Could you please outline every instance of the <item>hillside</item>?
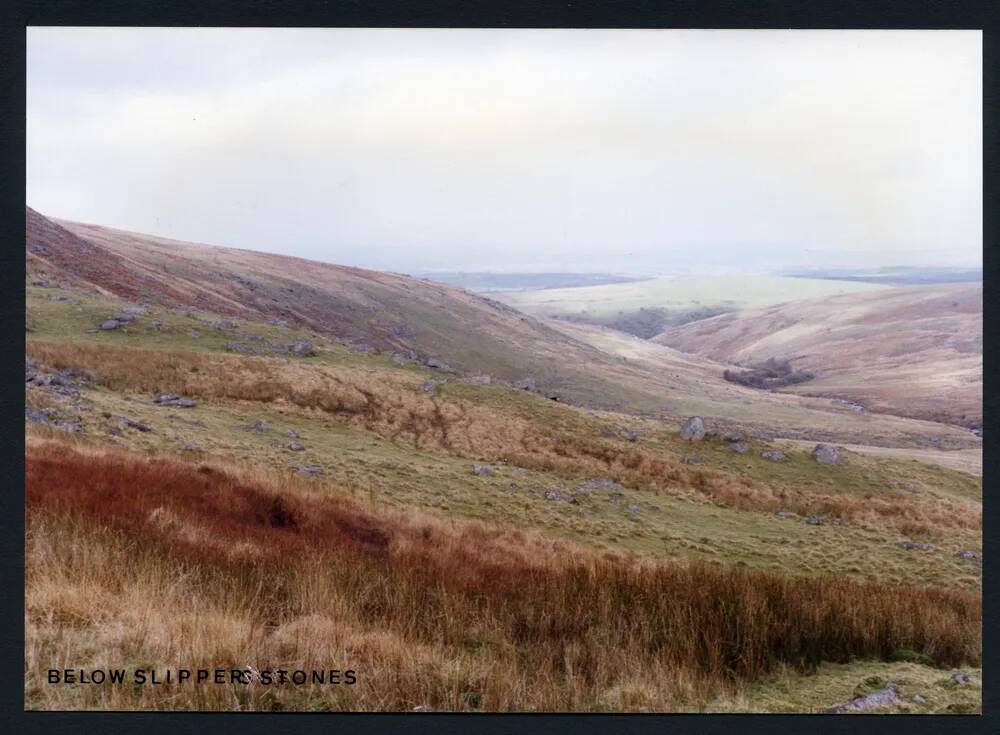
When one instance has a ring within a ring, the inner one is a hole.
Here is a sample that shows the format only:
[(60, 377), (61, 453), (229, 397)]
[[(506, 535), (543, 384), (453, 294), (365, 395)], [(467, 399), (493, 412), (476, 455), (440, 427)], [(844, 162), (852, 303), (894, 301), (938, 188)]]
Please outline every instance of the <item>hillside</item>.
[(885, 288), (879, 285), (816, 279), (760, 275), (740, 276), (664, 277), (628, 283), (499, 293), (496, 298), (519, 310), (537, 317), (551, 317), (615, 328), (645, 338), (654, 336), (667, 327), (740, 309), (766, 306), (803, 299), (839, 294), (863, 293)]
[(790, 361), (795, 368), (814, 373), (815, 379), (780, 390), (799, 394), (842, 398), (860, 403), (870, 410), (979, 428), (982, 420), (982, 285), (962, 284), (902, 287), (868, 293), (809, 300), (783, 306), (746, 310), (668, 329), (653, 340), (660, 344), (715, 360), (743, 366), (755, 366), (771, 358)]
[(40, 282), (64, 283), (150, 305), (199, 310), (224, 317), (292, 324), (362, 350), (376, 349), (422, 363), (438, 364), (463, 373), (482, 373), (502, 381), (532, 380), (539, 391), (553, 393), (565, 400), (611, 408), (647, 406), (654, 408), (663, 402), (654, 394), (601, 377), (601, 368), (613, 367), (612, 360), (594, 349), (500, 303), (448, 285), (397, 275), (253, 251), (188, 243), (75, 222), (49, 219), (28, 208), (26, 214), (26, 252), (29, 277)]

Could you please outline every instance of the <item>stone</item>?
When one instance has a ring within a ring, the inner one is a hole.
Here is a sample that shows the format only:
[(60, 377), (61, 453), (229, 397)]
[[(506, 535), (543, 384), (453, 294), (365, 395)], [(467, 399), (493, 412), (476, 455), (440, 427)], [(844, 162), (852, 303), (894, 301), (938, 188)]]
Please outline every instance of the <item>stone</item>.
[(201, 448), (197, 445), (188, 443), (183, 443), (179, 446), (181, 450), (187, 452), (200, 452)]
[(699, 455), (683, 455), (680, 460), (682, 464), (697, 465), (701, 465), (705, 463), (705, 459)]
[(121, 325), (119, 321), (114, 319), (110, 319), (100, 323), (99, 328), (107, 331), (114, 330), (118, 329)]
[(270, 430), (270, 428), (266, 421), (259, 419), (244, 425), (239, 426), (242, 431), (253, 431), (262, 433)]
[(975, 675), (969, 674), (959, 671), (952, 675), (952, 681), (961, 686), (963, 686), (978, 683), (978, 679)]
[(435, 369), (441, 370), (447, 372), (454, 372), (453, 368), (441, 359), (434, 357), (430, 357), (425, 362), (425, 366)]
[(193, 399), (184, 398), (172, 393), (159, 393), (154, 395), (154, 402), (160, 405), (162, 405), (186, 408), (194, 407), (198, 404)]
[(196, 339), (201, 337), (201, 334), (199, 330), (195, 329), (191, 329), (187, 333), (189, 337), (196, 338)]
[(680, 430), (680, 437), (685, 440), (690, 441), (700, 441), (706, 436), (706, 429), (703, 418), (699, 416), (695, 416), (687, 419), (682, 423)]
[(613, 480), (605, 478), (586, 480), (581, 484), (580, 489), (585, 491), (600, 490), (618, 490), (622, 488), (621, 484)]
[(482, 374), (484, 375), (477, 375), (471, 376), (466, 379), (466, 382), (473, 385), (491, 385), (492, 380), (490, 375)]
[(783, 452), (775, 450), (766, 450), (761, 453), (761, 457), (767, 459), (771, 461), (784, 461), (786, 458), (786, 456)]
[(289, 428), (282, 433), (289, 438), (299, 438), (298, 432), (293, 429)]
[(491, 466), (487, 465), (477, 464), (473, 464), (473, 474), (477, 476), (492, 476), (495, 474), (494, 470)]
[(436, 393), (438, 384), (436, 381), (428, 380), (421, 384), (420, 389), (422, 392), (427, 394), (432, 395)]
[(292, 354), (302, 357), (307, 357), (315, 355), (315, 349), (313, 343), (307, 340), (299, 340), (290, 345), (289, 350)]
[(730, 450), (742, 454), (746, 453), (749, 449), (749, 447), (746, 443), (740, 442), (735, 442), (729, 446)]
[(638, 505), (634, 504), (626, 504), (626, 511), (633, 515), (639, 512), (640, 509)]
[(960, 550), (957, 554), (957, 556), (963, 559), (968, 560), (974, 560), (978, 559), (977, 554), (971, 551), (967, 550)]
[(742, 442), (743, 438), (742, 434), (736, 432), (726, 434), (722, 437), (725, 441), (732, 442)]
[(911, 698), (914, 703), (922, 704), (926, 702), (925, 698), (919, 694), (914, 694)]
[(403, 354), (398, 352), (394, 352), (391, 356), (391, 361), (395, 364), (399, 366), (405, 366), (412, 361)]
[(302, 466), (295, 467), (295, 471), (299, 473), (312, 475), (323, 474), (325, 472), (323, 467), (318, 465), (306, 465)]
[(792, 518), (798, 515), (792, 512), (782, 511), (775, 512), (775, 516), (781, 518)]
[(537, 388), (536, 380), (532, 377), (525, 377), (515, 382), (513, 386), (517, 389), (529, 391), (535, 391)]
[(134, 321), (136, 317), (132, 314), (125, 312), (119, 312), (114, 315), (113, 319), (119, 322), (125, 323), (129, 323)]
[(831, 707), (825, 711), (829, 714), (840, 714), (848, 712), (860, 712), (889, 706), (893, 706), (901, 703), (900, 692), (895, 682), (888, 681), (883, 688), (862, 696), (856, 697), (849, 702)]
[(293, 441), (287, 445), (287, 448), (292, 451), (305, 451), (305, 447), (299, 442)]
[(907, 550), (913, 550), (928, 551), (934, 548), (928, 543), (910, 540), (905, 540), (899, 543), (899, 546)]
[(806, 518), (806, 523), (810, 525), (824, 525), (825, 522), (823, 518), (819, 516), (811, 516)]
[(823, 464), (839, 465), (844, 463), (843, 449), (820, 443), (816, 445), (811, 454), (816, 461)]

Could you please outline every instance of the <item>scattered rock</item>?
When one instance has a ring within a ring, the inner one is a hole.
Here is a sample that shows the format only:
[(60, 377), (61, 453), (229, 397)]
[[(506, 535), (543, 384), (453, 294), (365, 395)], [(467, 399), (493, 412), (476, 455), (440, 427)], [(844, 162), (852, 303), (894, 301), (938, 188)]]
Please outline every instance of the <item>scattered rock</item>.
[(53, 408), (45, 408), (41, 409), (29, 408), (25, 408), (25, 420), (47, 426), (67, 431), (73, 433), (78, 433), (82, 431), (82, 426), (80, 423), (65, 421), (58, 410)]
[(749, 449), (749, 446), (745, 443), (741, 442), (737, 442), (730, 445), (729, 449), (735, 452), (742, 454), (746, 453)]
[(558, 490), (545, 491), (544, 495), (545, 499), (549, 501), (560, 501), (565, 500), (568, 498)]
[(466, 382), (473, 385), (490, 385), (492, 381), (491, 375), (484, 374), (482, 375), (477, 375), (471, 376), (466, 379)]
[(979, 682), (979, 680), (975, 675), (969, 674), (959, 671), (952, 675), (951, 679), (958, 685), (962, 686), (974, 684)]
[(761, 457), (773, 461), (783, 461), (786, 459), (786, 455), (782, 452), (777, 450), (766, 450), (761, 453)]
[(697, 465), (701, 465), (705, 463), (705, 459), (700, 455), (683, 455), (680, 460), (682, 464)]
[(910, 540), (904, 540), (898, 544), (904, 549), (913, 550), (928, 551), (934, 548), (928, 543)]
[(130, 323), (135, 321), (135, 315), (125, 312), (120, 312), (115, 314), (112, 318), (116, 321), (123, 323)]
[(774, 516), (781, 518), (792, 518), (798, 516), (795, 513), (786, 511), (776, 511)]
[(681, 426), (680, 435), (682, 439), (690, 441), (700, 441), (706, 436), (706, 430), (704, 420), (698, 416), (694, 416), (685, 420)]
[(404, 366), (411, 362), (409, 358), (403, 354), (398, 352), (393, 352), (390, 359), (395, 364), (399, 366)]
[(734, 442), (742, 442), (743, 438), (742, 434), (736, 432), (726, 434), (722, 437), (725, 441)]
[(925, 698), (919, 694), (914, 694), (911, 698), (914, 703), (922, 704), (926, 702)]
[(76, 301), (70, 297), (66, 295), (60, 294), (50, 296), (50, 300), (57, 302), (65, 302)]
[(106, 428), (108, 433), (114, 436), (122, 436), (123, 434), (122, 430), (114, 426), (110, 426)]
[(199, 330), (195, 329), (191, 329), (187, 333), (189, 337), (195, 338), (199, 338), (201, 337), (201, 333)]
[(355, 352), (362, 353), (367, 353), (372, 352), (374, 348), (363, 342), (355, 343), (350, 346), (350, 349)]
[(263, 433), (269, 431), (270, 428), (266, 421), (259, 419), (238, 427), (244, 431), (253, 431)]
[(313, 343), (307, 340), (300, 340), (295, 342), (289, 347), (289, 351), (293, 354), (302, 357), (315, 356), (315, 349)]
[(438, 385), (438, 381), (428, 380), (420, 385), (420, 390), (424, 393), (431, 395), (436, 394)]
[(99, 328), (107, 331), (114, 330), (118, 329), (121, 325), (119, 321), (114, 319), (110, 319), (100, 323)]
[(317, 465), (305, 465), (303, 466), (299, 466), (295, 468), (295, 472), (312, 475), (324, 474), (324, 467)]
[(179, 446), (181, 450), (187, 452), (198, 452), (202, 451), (198, 445), (187, 443), (183, 443)]
[(585, 491), (600, 490), (618, 490), (622, 488), (621, 484), (613, 480), (605, 478), (587, 480), (581, 483), (580, 489)]
[(170, 393), (159, 393), (154, 396), (154, 403), (161, 405), (178, 407), (183, 408), (189, 408), (197, 406), (197, 402), (191, 399), (181, 397), (176, 394)]
[(817, 516), (811, 516), (806, 518), (806, 523), (810, 525), (815, 525), (817, 526), (826, 524), (824, 518)]
[(305, 447), (299, 442), (293, 441), (287, 445), (287, 449), (294, 451), (305, 451)]
[(425, 362), (425, 366), (435, 369), (441, 370), (447, 372), (454, 372), (453, 368), (441, 359), (434, 357), (430, 357)]
[(477, 476), (492, 476), (496, 473), (490, 465), (473, 464), (473, 474)]
[(626, 511), (631, 514), (634, 515), (638, 513), (640, 509), (638, 505), (632, 504), (626, 504)]
[(212, 327), (218, 330), (231, 330), (236, 329), (237, 325), (233, 320), (224, 319), (219, 321), (212, 324)]
[(888, 681), (883, 688), (862, 696), (855, 697), (850, 702), (833, 706), (825, 710), (829, 714), (839, 714), (847, 712), (856, 712), (897, 705), (902, 702), (898, 687), (894, 682)]
[(289, 438), (296, 438), (296, 440), (300, 436), (296, 430), (289, 428), (282, 433)]
[(134, 429), (143, 433), (147, 433), (152, 431), (151, 427), (141, 422), (133, 420), (127, 417), (107, 413), (103, 415), (118, 424), (119, 427)]
[(816, 461), (823, 464), (838, 465), (843, 464), (844, 460), (843, 451), (840, 447), (835, 447), (824, 444), (817, 444), (815, 448), (812, 450), (811, 454)]
[(978, 555), (974, 552), (967, 550), (960, 550), (957, 554), (957, 556), (963, 559), (968, 560), (978, 560)]
[(639, 441), (639, 433), (630, 430), (625, 432), (624, 438), (628, 441), (634, 443)]
[(535, 391), (537, 388), (536, 380), (532, 377), (526, 377), (515, 382), (513, 386), (517, 389), (529, 391)]

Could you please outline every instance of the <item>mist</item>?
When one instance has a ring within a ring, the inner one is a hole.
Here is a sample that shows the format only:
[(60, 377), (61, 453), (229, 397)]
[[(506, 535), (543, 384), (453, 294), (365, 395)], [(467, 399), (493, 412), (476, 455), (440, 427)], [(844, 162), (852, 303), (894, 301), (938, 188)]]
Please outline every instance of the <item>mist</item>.
[(773, 272), (802, 267), (979, 266), (982, 252), (982, 35), (976, 31), (655, 31), (30, 28), (27, 39), (27, 204), (47, 215), (165, 236), (394, 271), (462, 270), (657, 273)]

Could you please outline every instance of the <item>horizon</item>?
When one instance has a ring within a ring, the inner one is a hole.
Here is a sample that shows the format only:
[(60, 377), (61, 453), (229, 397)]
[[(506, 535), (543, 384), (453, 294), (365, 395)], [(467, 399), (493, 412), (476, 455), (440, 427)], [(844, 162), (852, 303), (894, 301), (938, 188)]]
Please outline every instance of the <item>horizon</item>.
[(262, 251), (379, 270), (537, 273), (551, 271), (643, 274), (778, 272), (805, 268), (982, 267), (981, 34), (976, 31), (650, 31), (28, 28), (27, 197), (42, 214), (185, 241)]

